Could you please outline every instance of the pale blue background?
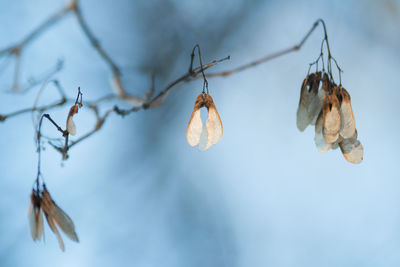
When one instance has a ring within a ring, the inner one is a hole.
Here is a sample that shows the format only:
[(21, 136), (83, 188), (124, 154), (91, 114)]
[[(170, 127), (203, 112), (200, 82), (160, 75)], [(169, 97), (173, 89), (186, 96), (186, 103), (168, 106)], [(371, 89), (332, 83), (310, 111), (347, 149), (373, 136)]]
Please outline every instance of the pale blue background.
[[(400, 212), (399, 121), (398, 117), (400, 60), (400, 1), (217, 1), (213, 0), (199, 1), (157, 0), (145, 1), (83, 0), (83, 14), (104, 47), (122, 67), (130, 92), (143, 95), (149, 85), (147, 70), (156, 70), (157, 88), (161, 88), (187, 70), (190, 52), (194, 44), (200, 43), (205, 62), (231, 55), (231, 60), (221, 64), (212, 70), (224, 70), (296, 44), (319, 16), (326, 20), (332, 52), (344, 70), (343, 85), (351, 94), (358, 132), (365, 149), (364, 162), (358, 166), (346, 162), (339, 150), (319, 154), (313, 143), (313, 128), (299, 133), (295, 121), (300, 85), (307, 72), (308, 64), (318, 56), (323, 28), (317, 29), (301, 50), (231, 77), (209, 79), (209, 86), (224, 126), (224, 136), (219, 144), (202, 153), (188, 145), (185, 138), (186, 128), (196, 96), (201, 92), (202, 82), (198, 80), (176, 88), (163, 106), (123, 118), (112, 115), (101, 131), (70, 151), (70, 159), (61, 166), (60, 155), (48, 146), (43, 154), (43, 173), (54, 199), (74, 220), (81, 243), (77, 244), (65, 238), (66, 253), (60, 251), (55, 237), (46, 225), (46, 242), (35, 243), (31, 240), (26, 213), (37, 162), (31, 116), (27, 114), (0, 124), (0, 266), (183, 266), (236, 266), (240, 267), (277, 266), (400, 266)], [(51, 68), (59, 58), (65, 59), (65, 68), (57, 76), (71, 98), (75, 95), (77, 86), (81, 86), (86, 100), (94, 99), (110, 92), (108, 69), (88, 43), (73, 17), (69, 16), (30, 45), (23, 54), (23, 79)], [(3, 1), (0, 10), (0, 47), (15, 43), (65, 3), (61, 0)], [(11, 84), (11, 65), (0, 74), (1, 97), (0, 113), (5, 113), (32, 105), (38, 88), (23, 96), (6, 93)], [(92, 129), (93, 122), (90, 111), (82, 110), (76, 120), (78, 135)], [(40, 103), (49, 103), (57, 96), (50, 86)], [(66, 108), (50, 112), (57, 121), (65, 121)], [(57, 134), (53, 128), (47, 126), (43, 129), (48, 135)]]

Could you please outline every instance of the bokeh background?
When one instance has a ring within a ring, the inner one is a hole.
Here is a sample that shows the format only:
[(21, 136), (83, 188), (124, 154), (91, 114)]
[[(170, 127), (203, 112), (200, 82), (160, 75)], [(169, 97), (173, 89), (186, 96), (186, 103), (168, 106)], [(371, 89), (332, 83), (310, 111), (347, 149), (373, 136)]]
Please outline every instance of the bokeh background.
[[(349, 164), (338, 149), (320, 155), (313, 142), (314, 130), (308, 127), (304, 133), (297, 131), (295, 119), (301, 83), (307, 73), (308, 65), (318, 56), (323, 33), (320, 25), (301, 50), (227, 78), (209, 78), (209, 87), (224, 125), (224, 135), (220, 143), (203, 153), (189, 146), (185, 140), (186, 128), (196, 96), (201, 92), (202, 81), (198, 80), (176, 87), (162, 106), (125, 117), (111, 116), (102, 130), (70, 151), (70, 159), (62, 163), (60, 154), (47, 145), (43, 155), (42, 172), (54, 199), (74, 220), (80, 240), (78, 245), (65, 237), (66, 253), (61, 252), (55, 237), (46, 225), (45, 242), (33, 243), (26, 214), (37, 162), (31, 114), (22, 115), (0, 124), (0, 266), (185, 266), (400, 266), (400, 210), (399, 121), (398, 117), (400, 61), (400, 1), (279, 1), (211, 0), (199, 1), (157, 0), (145, 1), (83, 0), (81, 4), (84, 16), (101, 43), (122, 68), (129, 92), (143, 96), (149, 85), (149, 71), (155, 71), (158, 90), (187, 71), (191, 49), (197, 42), (201, 45), (203, 60), (207, 62), (230, 55), (232, 60), (220, 64), (209, 71), (226, 70), (296, 44), (319, 17), (326, 21), (332, 53), (343, 69), (343, 85), (350, 92), (359, 136), (365, 150), (363, 164)], [(65, 68), (56, 75), (69, 96), (74, 97), (80, 85), (87, 101), (110, 93), (109, 70), (90, 45), (71, 14), (27, 47), (22, 57), (22, 81), (51, 68), (59, 58), (65, 61)], [(0, 16), (0, 47), (11, 45), (25, 36), (51, 14), (65, 4), (64, 0), (1, 1)], [(0, 114), (32, 106), (39, 87), (23, 95), (10, 93), (13, 64), (10, 60), (0, 72), (1, 95)], [(92, 128), (94, 122), (91, 112), (83, 109), (75, 119), (79, 136)], [(54, 88), (49, 85), (39, 103), (49, 103), (58, 98)], [(68, 111), (67, 107), (50, 112), (57, 122), (63, 122)], [(57, 132), (46, 124), (43, 131), (48, 135), (57, 137)]]

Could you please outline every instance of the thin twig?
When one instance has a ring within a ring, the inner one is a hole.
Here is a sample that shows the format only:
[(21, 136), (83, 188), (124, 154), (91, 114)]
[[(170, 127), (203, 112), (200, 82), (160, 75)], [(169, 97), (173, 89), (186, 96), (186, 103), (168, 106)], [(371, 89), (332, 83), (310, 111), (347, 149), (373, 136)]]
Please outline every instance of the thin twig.
[(67, 99), (63, 98), (61, 100), (52, 104), (36, 107), (31, 108), (27, 108), (23, 109), (13, 112), (4, 115), (0, 115), (0, 122), (2, 122), (12, 117), (20, 115), (25, 113), (29, 113), (35, 111), (39, 111), (44, 112), (42, 111), (47, 111), (56, 107), (59, 107), (64, 105), (67, 101)]
[(182, 76), (168, 84), (162, 91), (147, 103), (146, 103), (141, 106), (136, 107), (132, 107), (132, 108), (127, 110), (123, 110), (119, 108), (115, 105), (114, 110), (117, 114), (124, 116), (129, 114), (133, 112), (139, 111), (141, 109), (147, 109), (154, 106), (159, 101), (176, 85), (183, 82), (187, 82), (194, 79), (201, 73), (211, 67), (226, 60), (230, 60), (230, 56), (228, 56), (224, 58), (219, 60), (215, 60), (203, 66), (203, 68), (199, 67), (193, 69), (190, 67), (188, 72)]
[(67, 14), (71, 11), (71, 5), (67, 5), (61, 9), (56, 12), (36, 28), (26, 36), (26, 37), (16, 44), (8, 47), (4, 49), (0, 50), (0, 57), (7, 55), (15, 55), (15, 64), (13, 81), (12, 90), (15, 91), (19, 91), (20, 87), (19, 86), (20, 64), (22, 51), (26, 46), (48, 29), (62, 19)]
[(207, 77), (216, 77), (220, 76), (224, 77), (232, 75), (250, 68), (261, 64), (276, 58), (280, 57), (289, 53), (292, 52), (300, 50), (303, 45), (318, 25), (318, 21), (314, 23), (312, 27), (298, 44), (291, 47), (271, 54), (254, 61), (245, 64), (235, 68), (231, 70), (219, 72), (211, 73), (207, 74)]
[(95, 50), (99, 53), (102, 58), (110, 67), (113, 73), (119, 76), (121, 72), (120, 71), (119, 67), (117, 65), (105, 51), (100, 45), (99, 41), (96, 38), (89, 28), (87, 24), (82, 15), (81, 10), (78, 4), (76, 4), (74, 9), (73, 10), (79, 24), (84, 33)]
[[(44, 88), (45, 87), (42, 87), (38, 94), (38, 96), (34, 103), (33, 107), (30, 108), (26, 108), (2, 115), (0, 113), (0, 122), (4, 122), (7, 119), (26, 113), (37, 111), (41, 112), (48, 111), (54, 108), (63, 106), (63, 105), (69, 101), (70, 100), (66, 97), (64, 92), (56, 79), (52, 81), (56, 87), (56, 88), (60, 95), (60, 100), (51, 104), (39, 106), (36, 106), (36, 103), (41, 92)], [(48, 84), (46, 82), (46, 84), (44, 86)]]

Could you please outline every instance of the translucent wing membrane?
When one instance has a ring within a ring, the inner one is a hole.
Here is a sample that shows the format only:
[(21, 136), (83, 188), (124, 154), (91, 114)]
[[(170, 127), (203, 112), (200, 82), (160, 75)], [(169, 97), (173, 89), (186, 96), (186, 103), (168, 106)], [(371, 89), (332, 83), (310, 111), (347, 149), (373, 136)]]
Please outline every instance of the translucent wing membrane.
[(31, 235), (34, 241), (39, 240), (40, 240), (43, 234), (43, 228), (44, 230), (43, 223), (43, 217), (42, 213), (40, 209), (38, 210), (30, 206), (30, 212), (29, 217), (30, 225)]
[(67, 132), (72, 135), (75, 135), (76, 133), (76, 128), (75, 124), (73, 120), (73, 116), (77, 113), (78, 113), (78, 105), (73, 105), (70, 109), (67, 119), (66, 126)]
[(55, 211), (56, 217), (55, 215), (54, 219), (59, 226), (66, 235), (74, 241), (79, 242), (78, 236), (77, 235), (75, 231), (75, 227), (73, 222), (71, 218), (60, 208), (54, 203), (55, 207)]
[(340, 92), (339, 93), (341, 98), (341, 102), (340, 107), (342, 119), (342, 127), (340, 131), (340, 134), (344, 139), (349, 138), (353, 136), (355, 132), (355, 120), (352, 108), (350, 99), (350, 95), (348, 93), (344, 88), (340, 88)]
[(339, 132), (341, 128), (341, 117), (339, 103), (336, 95), (332, 94), (325, 97), (323, 103), (322, 107), (323, 117), (323, 134), (325, 139), (327, 143), (335, 143), (339, 136)]
[(43, 216), (40, 207), (40, 196), (39, 198), (34, 190), (31, 195), (31, 202), (28, 209), (28, 214), (32, 239), (35, 241), (40, 240), (43, 234)]
[(320, 97), (318, 96), (318, 92), (320, 84), (321, 78), (321, 72), (313, 73), (307, 76), (304, 80), (301, 88), (301, 92), (299, 104), (297, 112), (297, 126), (300, 131), (304, 131), (309, 124), (314, 124), (321, 108), (322, 103)]
[(217, 110), (213, 102), (211, 104), (208, 110), (208, 118), (206, 123), (206, 127), (207, 129), (209, 142), (213, 145), (218, 143), (222, 137), (223, 132), (223, 128), (221, 120)]
[(209, 142), (209, 138), (206, 125), (204, 124), (203, 123), (202, 131), (200, 137), (198, 149), (201, 151), (204, 151), (208, 149), (211, 145)]
[(68, 117), (67, 124), (67, 130), (69, 134), (74, 136), (75, 134), (76, 136), (76, 126), (73, 120), (73, 119), (72, 115), (71, 117)]
[(344, 157), (348, 161), (352, 163), (361, 163), (363, 159), (363, 147), (361, 143), (357, 138), (357, 131), (355, 131), (355, 132), (352, 137), (351, 137), (347, 139), (343, 139), (339, 144)]
[(316, 122), (315, 127), (315, 135), (314, 140), (317, 148), (320, 153), (324, 153), (328, 151), (332, 146), (332, 144), (331, 143), (327, 143), (324, 137), (322, 132), (323, 126), (323, 118), (322, 113), (321, 111)]
[(47, 214), (46, 213), (46, 218), (49, 226), (53, 233), (57, 235), (56, 236), (58, 240), (60, 248), (63, 251), (65, 251), (65, 248), (63, 240), (60, 233), (59, 232), (55, 222), (54, 218)]
[[(197, 98), (195, 104), (190, 120), (189, 120), (186, 137), (189, 145), (194, 146), (199, 145), (198, 147), (200, 151), (206, 150), (213, 145), (218, 143), (222, 137), (223, 132), (223, 128), (221, 120), (212, 98), (209, 94), (200, 94)], [(202, 107), (206, 107), (208, 111), (208, 115), (207, 120), (205, 124), (203, 124), (201, 119), (200, 110)]]
[(42, 208), (45, 215), (50, 228), (56, 234), (60, 247), (63, 252), (65, 248), (63, 240), (59, 232), (58, 227), (70, 238), (75, 241), (79, 243), (79, 240), (75, 230), (73, 221), (70, 218), (62, 209), (58, 207), (52, 199), (45, 186), (42, 195)]
[(200, 107), (196, 109), (196, 104), (195, 107), (193, 111), (190, 119), (188, 125), (186, 137), (189, 144), (189, 145), (194, 146), (198, 145), (200, 141), (200, 137), (203, 130), (203, 125), (201, 117)]

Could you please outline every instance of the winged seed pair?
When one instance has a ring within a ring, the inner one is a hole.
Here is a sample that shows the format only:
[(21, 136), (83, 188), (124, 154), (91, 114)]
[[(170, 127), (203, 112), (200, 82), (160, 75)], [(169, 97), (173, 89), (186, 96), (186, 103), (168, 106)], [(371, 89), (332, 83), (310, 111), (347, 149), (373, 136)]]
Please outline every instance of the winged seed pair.
[(31, 195), (31, 201), (28, 210), (28, 214), (30, 225), (30, 229), (32, 237), (34, 241), (41, 240), (44, 232), (43, 216), (43, 212), (46, 218), (48, 224), (53, 233), (56, 234), (61, 250), (64, 251), (65, 249), (64, 243), (59, 230), (60, 229), (71, 239), (74, 241), (79, 242), (78, 236), (75, 231), (75, 227), (73, 222), (69, 216), (54, 202), (49, 193), (45, 185), (43, 183), (43, 190), (37, 190), (33, 189)]

